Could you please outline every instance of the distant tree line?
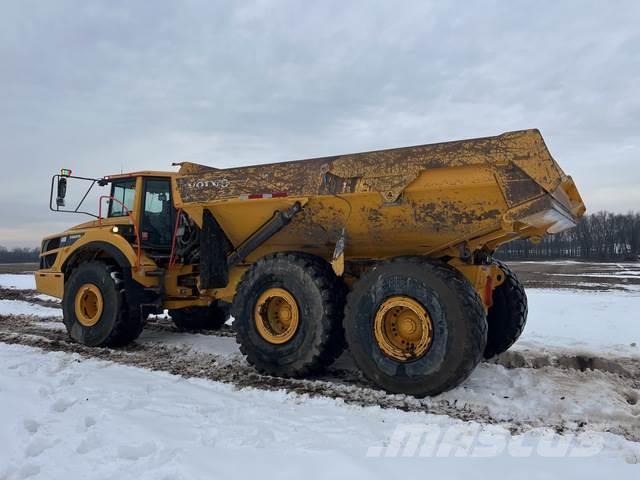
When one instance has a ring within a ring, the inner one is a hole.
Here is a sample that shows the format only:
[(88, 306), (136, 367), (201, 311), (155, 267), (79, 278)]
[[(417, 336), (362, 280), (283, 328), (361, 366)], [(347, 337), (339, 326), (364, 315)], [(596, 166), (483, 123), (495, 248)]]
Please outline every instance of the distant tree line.
[(0, 245), (0, 263), (16, 263), (39, 262), (39, 248), (18, 248), (8, 249)]
[(568, 258), (598, 260), (638, 260), (640, 256), (640, 213), (617, 214), (603, 211), (584, 216), (576, 228), (558, 234), (545, 236), (539, 244), (535, 244), (527, 240), (516, 240), (501, 246), (496, 254), (497, 257), (507, 259), (561, 259)]

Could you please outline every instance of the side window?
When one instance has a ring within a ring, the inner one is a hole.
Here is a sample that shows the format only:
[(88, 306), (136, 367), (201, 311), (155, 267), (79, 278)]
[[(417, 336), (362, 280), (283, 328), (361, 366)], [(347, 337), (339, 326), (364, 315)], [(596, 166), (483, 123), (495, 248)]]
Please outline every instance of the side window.
[(162, 182), (155, 185), (153, 181), (148, 181), (148, 188), (159, 188), (157, 191), (151, 191), (147, 190), (145, 194), (145, 213), (162, 213), (166, 205), (170, 205), (170, 194), (167, 182)]
[[(135, 190), (136, 180), (135, 179), (129, 179), (113, 182), (111, 195), (116, 201), (111, 200), (109, 208), (109, 217), (117, 217), (126, 216), (133, 208), (135, 197)], [(125, 209), (122, 204), (127, 208)]]

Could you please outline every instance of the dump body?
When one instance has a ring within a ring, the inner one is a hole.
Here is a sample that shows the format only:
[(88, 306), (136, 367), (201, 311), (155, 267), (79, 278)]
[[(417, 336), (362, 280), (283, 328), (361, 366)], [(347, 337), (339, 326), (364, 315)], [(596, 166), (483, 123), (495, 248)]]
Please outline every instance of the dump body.
[(303, 203), (303, 209), (286, 228), (265, 242), (251, 257), (256, 258), (273, 251), (302, 250), (329, 258), (344, 227), (347, 239), (345, 253), (347, 258), (379, 258), (411, 254), (454, 257), (462, 246), (470, 252), (484, 248), (492, 251), (499, 244), (516, 238), (535, 237), (572, 228), (584, 211), (584, 205), (570, 177), (566, 176), (551, 156), (538, 130), (523, 130), (492, 137), (288, 162), (226, 169), (218, 169), (187, 163), (183, 164), (175, 179), (175, 203), (198, 222), (206, 209), (212, 213), (232, 244), (237, 246), (246, 240), (279, 209), (287, 208), (297, 201)]

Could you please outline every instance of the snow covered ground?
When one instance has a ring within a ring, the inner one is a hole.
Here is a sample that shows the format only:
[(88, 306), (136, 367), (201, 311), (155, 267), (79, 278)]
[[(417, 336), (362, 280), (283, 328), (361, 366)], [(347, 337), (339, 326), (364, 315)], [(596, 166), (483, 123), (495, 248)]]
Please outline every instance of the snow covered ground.
[(623, 353), (640, 357), (640, 291), (582, 291), (539, 289), (528, 289), (529, 313), (527, 324), (523, 334), (517, 344), (519, 346), (543, 345), (549, 347), (560, 347), (605, 353)]
[(6, 288), (17, 289), (35, 289), (35, 278), (33, 274), (0, 274), (0, 287)]
[[(528, 289), (530, 318), (522, 338), (513, 349), (513, 354), (539, 361), (531, 356), (573, 356), (585, 354), (597, 356), (601, 365), (584, 371), (544, 364), (535, 368), (516, 368), (507, 361), (481, 364), (466, 383), (458, 388), (422, 403), (434, 413), (440, 405), (457, 408), (463, 414), (452, 416), (348, 404), (337, 398), (313, 397), (289, 392), (237, 387), (209, 380), (189, 378), (57, 352), (45, 352), (27, 346), (0, 344), (0, 423), (0, 480), (31, 478), (126, 478), (173, 479), (269, 477), (350, 478), (389, 478), (404, 475), (495, 478), (507, 474), (517, 478), (602, 478), (606, 475), (624, 478), (638, 478), (640, 458), (640, 429), (639, 378), (625, 369), (640, 364), (640, 291), (587, 291)], [(197, 355), (210, 355), (220, 365), (243, 361), (232, 337), (179, 333), (149, 328), (139, 339), (140, 344), (190, 349)], [(0, 315), (34, 315), (34, 326), (62, 329), (51, 317), (61, 317), (61, 310), (18, 300), (0, 300)], [(0, 274), (1, 288), (34, 289), (33, 276)], [(621, 376), (601, 362), (610, 357), (614, 368), (624, 361)], [(340, 368), (352, 368), (347, 354), (339, 360)], [(469, 420), (461, 421), (468, 410)]]
[(62, 320), (62, 311), (59, 309), (41, 306), (25, 301), (0, 299), (0, 315), (31, 315), (41, 317), (59, 316)]
[[(480, 472), (494, 478), (509, 470), (512, 478), (568, 477), (601, 478), (606, 475), (632, 478), (638, 467), (630, 463), (640, 459), (639, 445), (612, 434), (581, 433), (562, 436), (548, 429), (535, 429), (513, 437), (505, 427), (453, 420), (448, 417), (375, 408), (351, 407), (329, 398), (311, 399), (291, 394), (250, 389), (236, 390), (220, 383), (181, 378), (166, 374), (91, 360), (64, 353), (44, 353), (28, 347), (0, 345), (1, 398), (0, 475), (2, 479), (45, 478), (49, 479), (100, 478), (172, 479), (229, 478), (393, 478), (418, 472), (444, 478), (463, 476), (478, 478)], [(414, 446), (398, 440), (413, 431)]]

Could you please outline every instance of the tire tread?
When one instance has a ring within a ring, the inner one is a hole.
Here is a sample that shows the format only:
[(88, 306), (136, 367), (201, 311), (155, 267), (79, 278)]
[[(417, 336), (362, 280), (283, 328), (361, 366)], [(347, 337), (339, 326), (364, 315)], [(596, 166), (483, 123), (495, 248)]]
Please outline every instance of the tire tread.
[[(494, 292), (494, 302), (503, 301), (503, 315), (499, 315), (497, 310), (489, 310), (488, 322), (489, 326), (487, 346), (484, 352), (484, 358), (490, 358), (506, 351), (515, 343), (522, 333), (525, 327), (528, 313), (528, 301), (524, 287), (516, 275), (504, 262), (494, 259), (493, 262), (499, 266), (506, 276), (504, 281)], [(496, 298), (497, 292), (500, 296)]]
[[(487, 337), (487, 325), (483, 303), (477, 292), (462, 273), (442, 261), (418, 256), (403, 256), (394, 258), (378, 263), (373, 269), (384, 269), (385, 265), (394, 263), (407, 262), (423, 266), (454, 290), (461, 305), (461, 310), (466, 313), (466, 317), (472, 327), (465, 343), (464, 360), (450, 376), (448, 380), (435, 391), (427, 393), (432, 395), (450, 390), (458, 385), (466, 379), (476, 367), (482, 359)], [(352, 310), (356, 307), (356, 297), (360, 294), (357, 287), (351, 290), (347, 297), (345, 313), (345, 319), (353, 318)], [(346, 328), (347, 345), (359, 340), (350, 336), (351, 330)], [(364, 368), (363, 373), (373, 380), (373, 375)], [(367, 271), (360, 281), (370, 273), (375, 274)]]
[[(320, 372), (335, 361), (343, 351), (345, 347), (342, 319), (346, 286), (334, 275), (329, 264), (324, 260), (307, 253), (295, 252), (281, 252), (268, 255), (259, 259), (243, 274), (234, 299), (231, 312), (236, 319), (233, 324), (240, 351), (260, 373), (291, 377), (300, 377)], [(236, 321), (241, 314), (240, 306), (249, 293), (250, 286), (264, 273), (262, 272), (292, 266), (300, 268), (309, 274), (309, 279), (321, 293), (323, 309), (321, 317), (321, 334), (307, 352), (302, 352), (301, 359), (285, 368), (276, 368), (261, 363), (253, 354), (252, 346), (249, 340), (244, 338), (244, 333)]]

